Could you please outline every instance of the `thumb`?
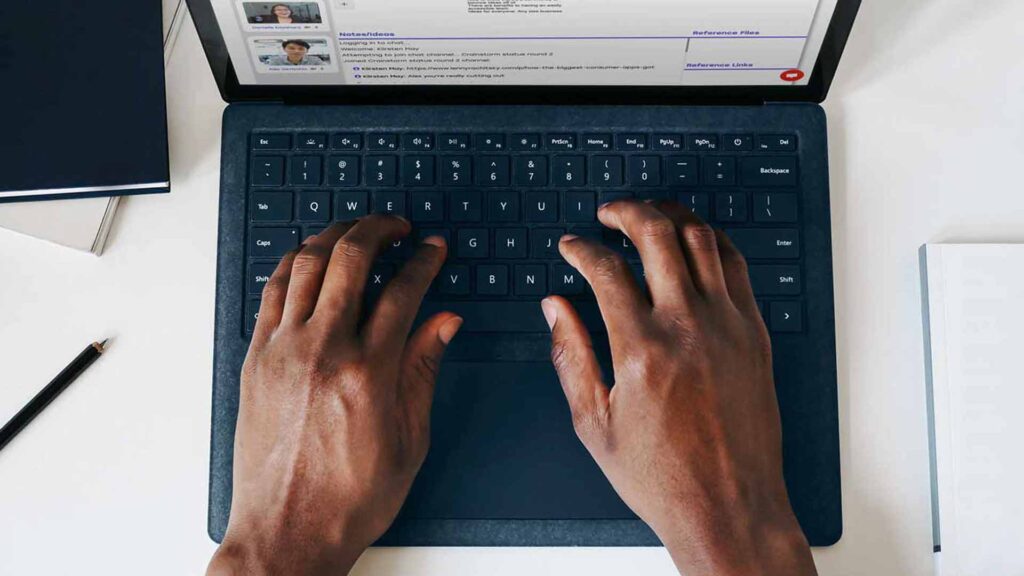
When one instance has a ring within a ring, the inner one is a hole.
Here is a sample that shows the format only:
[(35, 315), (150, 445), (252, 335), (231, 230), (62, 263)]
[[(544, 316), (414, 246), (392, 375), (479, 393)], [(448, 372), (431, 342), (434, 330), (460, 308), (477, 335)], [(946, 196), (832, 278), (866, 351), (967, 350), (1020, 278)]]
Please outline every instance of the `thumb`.
[(572, 305), (562, 297), (552, 295), (541, 302), (543, 313), (552, 331), (552, 360), (572, 413), (574, 429), (584, 444), (589, 446), (595, 435), (603, 431), (608, 413), (609, 389), (604, 383), (602, 374), (594, 352), (590, 335)]
[(462, 325), (463, 319), (453, 313), (443, 312), (431, 317), (410, 337), (403, 355), (401, 370), (403, 391), (416, 406), (424, 406), (429, 409), (433, 396), (437, 376), (445, 350)]

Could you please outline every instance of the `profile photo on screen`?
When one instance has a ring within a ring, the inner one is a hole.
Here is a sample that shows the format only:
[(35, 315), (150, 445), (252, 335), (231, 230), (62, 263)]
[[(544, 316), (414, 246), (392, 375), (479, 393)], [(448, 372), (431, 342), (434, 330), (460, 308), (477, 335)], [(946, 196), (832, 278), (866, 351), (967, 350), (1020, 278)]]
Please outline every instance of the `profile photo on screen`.
[(243, 2), (243, 8), (247, 22), (251, 25), (257, 26), (262, 25), (286, 25), (319, 24), (323, 22), (319, 4), (314, 2), (275, 3), (262, 2)]
[(327, 38), (293, 37), (260, 37), (250, 39), (258, 70), (264, 72), (278, 72), (301, 71), (321, 72), (333, 70), (334, 66), (330, 49)]

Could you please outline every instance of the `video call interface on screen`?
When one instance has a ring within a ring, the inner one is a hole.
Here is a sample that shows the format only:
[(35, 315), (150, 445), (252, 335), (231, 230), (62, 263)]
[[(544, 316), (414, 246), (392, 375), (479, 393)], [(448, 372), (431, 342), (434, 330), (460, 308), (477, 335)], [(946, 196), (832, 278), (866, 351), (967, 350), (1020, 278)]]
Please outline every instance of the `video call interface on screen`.
[(280, 3), (239, 0), (211, 0), (240, 85), (469, 85), (798, 86), (807, 85), (838, 0), (321, 0)]

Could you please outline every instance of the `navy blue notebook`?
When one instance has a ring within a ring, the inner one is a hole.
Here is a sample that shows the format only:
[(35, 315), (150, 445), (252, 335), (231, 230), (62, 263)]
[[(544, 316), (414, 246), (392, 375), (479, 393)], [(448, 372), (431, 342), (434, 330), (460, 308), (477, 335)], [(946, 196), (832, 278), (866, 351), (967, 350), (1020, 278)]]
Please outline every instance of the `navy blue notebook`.
[(88, 196), (106, 196), (169, 191), (161, 0), (49, 0), (19, 7), (0, 20), (0, 105), (3, 117), (0, 139), (0, 202)]

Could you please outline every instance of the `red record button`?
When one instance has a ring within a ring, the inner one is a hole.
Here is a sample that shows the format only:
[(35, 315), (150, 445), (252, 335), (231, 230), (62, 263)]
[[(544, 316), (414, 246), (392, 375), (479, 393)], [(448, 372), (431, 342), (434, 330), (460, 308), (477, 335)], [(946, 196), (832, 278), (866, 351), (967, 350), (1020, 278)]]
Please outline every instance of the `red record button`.
[(800, 80), (804, 78), (805, 74), (802, 70), (796, 69), (792, 69), (786, 71), (781, 74), (781, 80), (789, 82), (795, 82)]

